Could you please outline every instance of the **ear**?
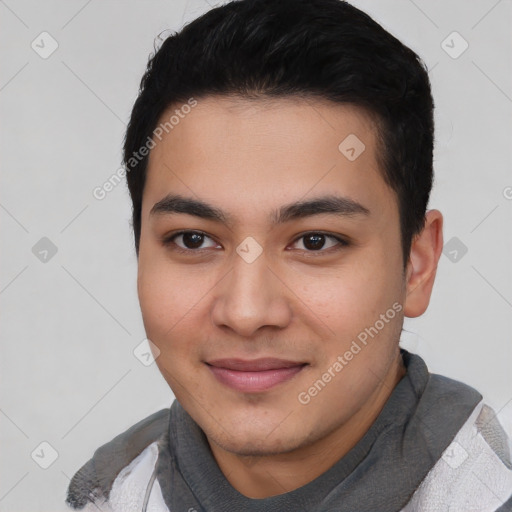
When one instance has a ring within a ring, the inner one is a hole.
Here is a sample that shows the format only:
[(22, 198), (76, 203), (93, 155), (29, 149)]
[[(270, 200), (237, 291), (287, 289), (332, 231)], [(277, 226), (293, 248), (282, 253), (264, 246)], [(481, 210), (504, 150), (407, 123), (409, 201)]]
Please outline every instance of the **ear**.
[(425, 217), (425, 224), (423, 230), (413, 238), (408, 264), (406, 271), (406, 294), (404, 311), (404, 315), (411, 318), (420, 316), (425, 312), (429, 304), (435, 278), (438, 263), (443, 247), (443, 217), (440, 211), (436, 210), (427, 210)]

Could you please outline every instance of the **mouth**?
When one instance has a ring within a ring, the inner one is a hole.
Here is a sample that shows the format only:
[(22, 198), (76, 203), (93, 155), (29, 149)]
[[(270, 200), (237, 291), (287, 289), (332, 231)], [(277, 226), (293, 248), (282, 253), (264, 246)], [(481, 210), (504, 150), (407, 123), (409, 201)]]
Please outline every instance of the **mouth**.
[(308, 364), (303, 362), (299, 362), (272, 358), (263, 358), (254, 360), (232, 359), (217, 359), (205, 363), (218, 381), (227, 386), (238, 391), (248, 393), (254, 393), (268, 390), (290, 379), (302, 371)]

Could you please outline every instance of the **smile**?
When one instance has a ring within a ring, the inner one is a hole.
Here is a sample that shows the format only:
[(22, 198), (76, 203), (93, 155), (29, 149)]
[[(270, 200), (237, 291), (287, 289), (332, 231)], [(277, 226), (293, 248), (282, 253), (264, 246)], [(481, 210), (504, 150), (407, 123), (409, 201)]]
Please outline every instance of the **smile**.
[(265, 358), (251, 361), (238, 359), (227, 359), (217, 360), (206, 363), (208, 367), (218, 381), (227, 386), (238, 391), (248, 393), (254, 393), (268, 390), (279, 384), (289, 380), (301, 371), (308, 363), (288, 361), (271, 358)]

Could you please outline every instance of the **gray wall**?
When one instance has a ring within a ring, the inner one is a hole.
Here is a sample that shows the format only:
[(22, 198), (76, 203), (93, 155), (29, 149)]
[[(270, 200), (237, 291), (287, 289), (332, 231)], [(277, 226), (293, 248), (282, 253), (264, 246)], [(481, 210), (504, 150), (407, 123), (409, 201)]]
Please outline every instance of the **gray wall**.
[[(140, 419), (170, 403), (173, 396), (154, 364), (146, 366), (132, 353), (145, 337), (136, 295), (136, 262), (129, 223), (130, 205), (124, 182), (99, 201), (91, 193), (119, 168), (124, 129), (154, 38), (165, 29), (176, 29), (209, 7), (206, 1), (164, 0), (127, 1), (113, 0), (1, 0), (0, 9), (1, 68), (0, 75), (2, 182), (0, 197), (2, 252), (0, 295), (2, 318), (0, 432), (1, 436), (0, 511), (63, 511), (64, 493), (70, 477), (91, 456), (94, 449)], [(467, 382), (481, 391), (499, 414), (500, 421), (512, 432), (512, 384), (510, 366), (512, 359), (512, 285), (511, 62), (511, 2), (491, 0), (359, 0), (354, 2), (422, 56), (430, 70), (437, 110), (436, 183), (430, 206), (444, 212), (446, 255), (442, 255), (430, 308), (420, 319), (407, 320), (402, 344), (424, 357), (431, 370)], [(450, 33), (458, 31), (470, 46), (459, 56), (463, 41)], [(45, 31), (59, 44), (56, 51), (48, 56), (52, 43)]]

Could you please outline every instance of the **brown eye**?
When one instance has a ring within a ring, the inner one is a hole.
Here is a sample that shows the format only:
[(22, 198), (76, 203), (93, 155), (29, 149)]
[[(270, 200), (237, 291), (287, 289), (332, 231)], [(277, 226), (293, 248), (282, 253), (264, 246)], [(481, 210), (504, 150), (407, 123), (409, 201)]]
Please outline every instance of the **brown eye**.
[(204, 239), (204, 235), (194, 232), (188, 232), (182, 234), (182, 241), (186, 248), (191, 249), (195, 249), (199, 248), (202, 244)]
[(325, 235), (317, 234), (311, 234), (313, 235), (308, 235), (304, 237), (303, 236), (304, 242), (304, 246), (309, 250), (313, 250), (322, 249), (325, 243), (326, 237)]
[[(206, 248), (217, 247), (214, 241), (204, 233), (196, 231), (192, 231), (181, 231), (165, 238), (162, 241), (165, 246), (177, 246), (173, 249), (186, 252), (186, 251), (195, 252)], [(203, 246), (206, 240), (211, 240), (211, 245), (207, 246)]]
[(350, 245), (346, 241), (336, 236), (318, 232), (313, 232), (303, 235), (294, 242), (296, 243), (303, 240), (301, 248), (299, 245), (298, 249), (307, 251), (308, 252), (327, 252), (327, 250), (338, 245), (341, 247)]

